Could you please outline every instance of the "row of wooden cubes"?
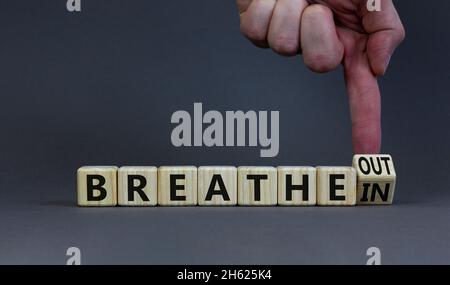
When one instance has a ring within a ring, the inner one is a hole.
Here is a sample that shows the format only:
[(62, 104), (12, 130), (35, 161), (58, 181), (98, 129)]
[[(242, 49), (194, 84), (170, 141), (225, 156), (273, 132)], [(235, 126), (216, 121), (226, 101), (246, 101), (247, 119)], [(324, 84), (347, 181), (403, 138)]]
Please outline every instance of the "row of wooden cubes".
[(252, 206), (271, 206), (275, 205), (296, 206), (318, 205), (327, 206), (342, 206), (380, 204), (392, 204), (396, 178), (393, 162), (390, 155), (354, 155), (352, 167), (259, 167), (203, 166), (198, 168), (193, 166), (139, 167), (87, 166), (79, 168), (77, 174), (78, 205), (83, 206), (191, 206), (195, 205), (214, 206), (231, 206), (235, 205)]

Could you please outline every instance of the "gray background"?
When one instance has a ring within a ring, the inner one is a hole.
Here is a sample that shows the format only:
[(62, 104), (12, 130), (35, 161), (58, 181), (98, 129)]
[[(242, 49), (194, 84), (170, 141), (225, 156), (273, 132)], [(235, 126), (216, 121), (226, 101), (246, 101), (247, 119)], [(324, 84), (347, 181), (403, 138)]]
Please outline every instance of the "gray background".
[[(66, 13), (66, 1), (1, 0), (0, 8), (0, 264), (65, 264), (65, 251), (70, 246), (80, 247), (83, 264), (365, 264), (367, 247), (379, 246), (384, 264), (414, 263), (425, 264), (450, 263), (450, 207), (449, 176), (450, 138), (448, 127), (450, 110), (448, 98), (450, 34), (448, 27), (450, 2), (445, 0), (422, 1), (400, 0), (396, 2), (407, 31), (407, 38), (394, 57), (388, 74), (380, 81), (383, 97), (383, 152), (393, 154), (398, 177), (395, 205), (386, 207), (324, 208), (100, 208), (88, 209), (76, 207), (76, 169), (82, 165), (162, 165), (166, 164), (283, 165), (350, 165), (352, 156), (350, 120), (341, 70), (325, 75), (312, 74), (304, 67), (299, 57), (282, 58), (267, 50), (256, 49), (240, 35), (235, 1), (211, 0), (179, 1), (172, 0), (142, 1), (108, 0), (82, 1), (83, 11), (77, 14)], [(170, 142), (170, 115), (177, 110), (193, 111), (193, 102), (202, 102), (205, 110), (280, 110), (280, 154), (274, 158), (259, 158), (259, 148), (174, 148)]]

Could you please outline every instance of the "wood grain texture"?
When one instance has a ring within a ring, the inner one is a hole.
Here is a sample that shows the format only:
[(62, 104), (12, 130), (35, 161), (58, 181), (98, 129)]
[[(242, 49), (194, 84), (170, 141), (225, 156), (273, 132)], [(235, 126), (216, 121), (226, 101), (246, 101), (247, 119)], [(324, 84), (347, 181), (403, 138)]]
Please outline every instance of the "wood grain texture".
[[(118, 168), (115, 166), (85, 166), (79, 168), (77, 172), (77, 198), (79, 206), (117, 206), (117, 172)], [(94, 191), (90, 191), (94, 197), (99, 198), (104, 191), (105, 197), (98, 201), (88, 199), (88, 183), (91, 185), (99, 185), (103, 190), (97, 190), (94, 186)], [(94, 177), (104, 179), (104, 184), (102, 185), (101, 181)], [(87, 176), (91, 177), (89, 180)]]
[(379, 155), (354, 155), (353, 160), (353, 166), (357, 172), (357, 205), (381, 205), (392, 204), (393, 202), (396, 180), (396, 174), (393, 161), (391, 156), (386, 154)]
[(163, 166), (158, 169), (158, 204), (162, 206), (192, 206), (197, 205), (197, 168), (193, 166)]
[(203, 166), (198, 168), (198, 204), (204, 206), (231, 206), (237, 204), (237, 168), (230, 166)]
[(124, 167), (120, 167), (118, 171), (118, 204), (121, 206), (153, 206), (157, 205), (157, 168), (152, 166), (144, 167), (134, 167), (126, 166)]
[(316, 205), (316, 169), (313, 167), (292, 167), (280, 166), (277, 168), (278, 176), (278, 204), (284, 206), (305, 206)]
[(317, 175), (317, 204), (323, 206), (351, 206), (356, 204), (356, 170), (352, 167), (316, 167)]
[[(272, 206), (277, 205), (277, 170), (273, 167), (251, 167), (243, 166), (238, 168), (238, 204), (245, 206)], [(256, 191), (255, 187), (258, 183), (259, 180), (260, 191)]]

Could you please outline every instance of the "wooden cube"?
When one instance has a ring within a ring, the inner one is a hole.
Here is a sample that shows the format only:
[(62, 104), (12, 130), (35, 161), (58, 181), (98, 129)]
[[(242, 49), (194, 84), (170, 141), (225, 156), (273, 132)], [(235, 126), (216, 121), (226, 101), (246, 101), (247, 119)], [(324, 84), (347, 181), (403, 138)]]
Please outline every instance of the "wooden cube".
[(157, 167), (120, 167), (118, 171), (118, 204), (121, 206), (153, 206), (157, 205)]
[(356, 170), (352, 167), (316, 167), (317, 175), (317, 204), (323, 206), (348, 206), (356, 204)]
[(117, 166), (85, 166), (78, 169), (77, 174), (77, 190), (78, 206), (117, 206)]
[(357, 184), (357, 204), (363, 205), (392, 204), (394, 195), (396, 180), (396, 174), (392, 158), (390, 155), (355, 155), (353, 158), (353, 167), (356, 168), (358, 181)]
[(198, 168), (198, 204), (204, 206), (228, 206), (237, 204), (237, 168), (228, 166), (204, 166)]
[(238, 167), (238, 204), (246, 206), (272, 206), (277, 204), (277, 170), (273, 167)]
[(316, 205), (316, 169), (313, 167), (285, 167), (281, 166), (277, 168), (278, 174), (278, 204), (285, 206), (299, 206)]
[(192, 206), (197, 205), (197, 168), (193, 166), (163, 166), (158, 169), (158, 204), (162, 206)]

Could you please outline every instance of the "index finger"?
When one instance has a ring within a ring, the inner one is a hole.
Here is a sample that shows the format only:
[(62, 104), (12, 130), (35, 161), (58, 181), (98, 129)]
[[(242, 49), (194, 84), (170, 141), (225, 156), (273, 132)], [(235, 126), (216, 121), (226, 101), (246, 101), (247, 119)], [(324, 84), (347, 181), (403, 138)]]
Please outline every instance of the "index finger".
[(366, 54), (361, 52), (356, 52), (347, 55), (344, 59), (344, 71), (349, 99), (349, 103), (351, 115), (352, 129), (352, 136), (353, 150), (355, 154), (379, 154), (381, 146), (381, 105), (380, 92), (376, 78), (372, 71)]

